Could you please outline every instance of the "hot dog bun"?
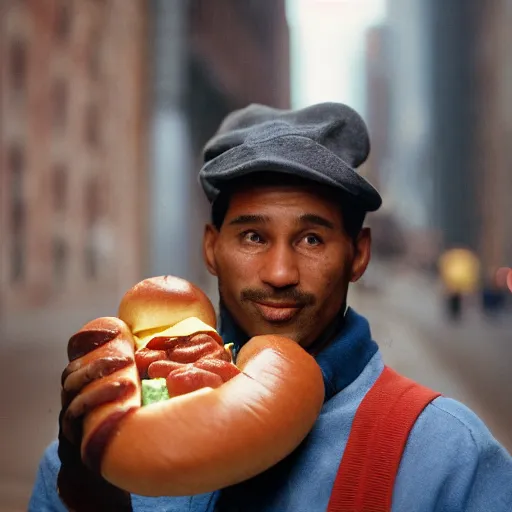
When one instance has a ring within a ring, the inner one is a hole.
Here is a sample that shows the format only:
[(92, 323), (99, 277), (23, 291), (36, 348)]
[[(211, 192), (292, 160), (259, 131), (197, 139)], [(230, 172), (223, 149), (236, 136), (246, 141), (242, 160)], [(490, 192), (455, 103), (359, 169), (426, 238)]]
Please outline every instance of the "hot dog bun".
[[(105, 479), (117, 486), (136, 494), (151, 496), (196, 494), (216, 490), (242, 481), (256, 475), (274, 465), (293, 451), (307, 435), (319, 414), (323, 401), (323, 378), (315, 360), (293, 341), (275, 336), (262, 336), (250, 340), (240, 353), (243, 363), (239, 367), (243, 372), (216, 389), (205, 388), (164, 402), (142, 407), (120, 421), (117, 431), (106, 448), (101, 465), (101, 472)], [(244, 351), (249, 352), (251, 357), (245, 357)]]
[(279, 336), (259, 336), (250, 340), (239, 353), (235, 370), (224, 383), (214, 389), (207, 387), (142, 407), (139, 374), (135, 363), (137, 351), (160, 350), (167, 337), (190, 336), (198, 332), (221, 338), (216, 332), (213, 306), (203, 292), (181, 279), (166, 276), (142, 281), (122, 298), (118, 319), (106, 318), (87, 324), (82, 331), (110, 329), (110, 340), (100, 347), (92, 343), (90, 358), (98, 350), (108, 351), (112, 358), (130, 355), (130, 364), (85, 387), (83, 393), (120, 385), (126, 391), (120, 398), (96, 408), (85, 416), (81, 449), (83, 460), (112, 484), (131, 493), (149, 496), (178, 496), (208, 492), (243, 481), (271, 467), (292, 452), (311, 430), (323, 404), (324, 388), (321, 371), (314, 358), (295, 342)]
[[(198, 332), (216, 331), (216, 317), (214, 309), (208, 297), (197, 287), (185, 280), (174, 276), (160, 276), (146, 279), (137, 284), (124, 295), (119, 306), (118, 316), (128, 325), (132, 333), (139, 339), (146, 338), (188, 319), (196, 319), (202, 324)], [(144, 343), (138, 343), (139, 347)]]

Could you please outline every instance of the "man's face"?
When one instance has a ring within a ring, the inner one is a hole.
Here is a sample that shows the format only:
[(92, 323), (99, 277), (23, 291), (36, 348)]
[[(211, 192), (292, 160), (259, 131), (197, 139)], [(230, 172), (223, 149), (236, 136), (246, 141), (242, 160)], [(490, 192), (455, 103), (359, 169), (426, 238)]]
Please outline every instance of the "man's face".
[(220, 232), (212, 226), (206, 226), (204, 245), (206, 264), (211, 273), (218, 277), (221, 299), (241, 328), (250, 336), (265, 334), (277, 334), (289, 337), (304, 346), (310, 345), (334, 319), (345, 302), (349, 281), (358, 279), (365, 269), (369, 259), (369, 233), (365, 229), (356, 244), (345, 234), (339, 206), (322, 191), (321, 187), (281, 186), (260, 186), (240, 189), (231, 196), (229, 206)]

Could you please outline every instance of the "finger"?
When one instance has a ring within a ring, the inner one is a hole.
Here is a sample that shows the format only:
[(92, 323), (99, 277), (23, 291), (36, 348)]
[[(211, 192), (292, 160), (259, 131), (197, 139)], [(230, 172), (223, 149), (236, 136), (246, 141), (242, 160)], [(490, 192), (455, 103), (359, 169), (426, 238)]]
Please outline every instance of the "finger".
[(172, 372), (167, 376), (166, 380), (169, 396), (179, 396), (206, 387), (216, 388), (222, 385), (223, 381), (220, 376), (202, 369), (189, 366)]
[(214, 338), (210, 335), (205, 333), (200, 333), (194, 335), (190, 337), (189, 343), (207, 343), (205, 342), (211, 343), (217, 346), (223, 347), (223, 344), (220, 343)]
[(112, 356), (95, 360), (73, 372), (68, 374), (65, 369), (63, 376), (64, 379), (63, 388), (65, 392), (77, 392), (94, 380), (107, 376), (130, 365), (133, 361), (131, 357), (125, 356)]
[(161, 360), (151, 363), (148, 369), (148, 375), (150, 379), (159, 378), (166, 378), (172, 371), (183, 368), (185, 364), (166, 360)]
[[(70, 374), (81, 369), (98, 360), (114, 358), (127, 358), (133, 361), (134, 359), (134, 351), (130, 343), (127, 343), (125, 338), (119, 336), (108, 343), (101, 346), (79, 358), (72, 361), (68, 364), (61, 376), (62, 385)], [(87, 334), (85, 330), (83, 334)]]
[(61, 389), (61, 404), (62, 410), (66, 410), (69, 406), (69, 405), (72, 401), (77, 395), (79, 393), (75, 392), (66, 392), (62, 387)]
[(167, 360), (167, 352), (164, 350), (153, 350), (144, 348), (135, 352), (135, 360), (139, 373), (140, 379), (148, 377), (149, 366), (156, 361)]
[(152, 350), (169, 350), (174, 348), (178, 344), (183, 341), (183, 338), (177, 337), (156, 336), (150, 340), (147, 344), (145, 348)]
[[(67, 456), (72, 458), (76, 457), (80, 457), (80, 442), (83, 432), (83, 422), (78, 420), (74, 421), (70, 424), (66, 426), (66, 434), (64, 427), (64, 420), (66, 412), (66, 408), (62, 408), (60, 412), (58, 421), (59, 425), (59, 431), (58, 435), (59, 445), (59, 456), (62, 463), (64, 463)], [(60, 453), (62, 448), (62, 454)]]
[(62, 427), (64, 435), (73, 442), (76, 442), (74, 436), (76, 421), (93, 409), (103, 404), (117, 400), (130, 393), (135, 392), (135, 383), (125, 380), (104, 382), (102, 381), (97, 381), (84, 390), (73, 399), (67, 408), (63, 416), (62, 423)]
[(72, 336), (69, 340), (68, 345), (68, 357), (70, 361), (72, 361), (80, 358), (92, 351), (102, 346), (116, 338), (120, 334), (120, 330), (114, 327), (109, 329), (95, 329), (80, 331)]
[(222, 360), (209, 358), (204, 358), (194, 363), (194, 367), (208, 371), (214, 373), (218, 375), (222, 378), (223, 382), (226, 382), (237, 375), (241, 373), (241, 370), (239, 369), (233, 364)]
[(168, 351), (168, 357), (170, 360), (182, 363), (192, 363), (206, 356), (213, 357), (226, 360), (227, 354), (223, 347), (222, 347), (212, 339), (210, 341), (198, 342), (194, 343), (190, 342), (177, 346), (172, 350)]

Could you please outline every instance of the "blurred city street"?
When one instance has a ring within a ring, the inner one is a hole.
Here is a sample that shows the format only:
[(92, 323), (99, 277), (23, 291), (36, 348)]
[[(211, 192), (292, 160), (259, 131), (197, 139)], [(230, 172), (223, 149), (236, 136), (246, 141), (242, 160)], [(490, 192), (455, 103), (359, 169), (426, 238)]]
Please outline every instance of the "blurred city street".
[(512, 318), (510, 314), (493, 319), (483, 318), (475, 301), (468, 301), (467, 308), (461, 321), (453, 324), (446, 320), (439, 283), (431, 277), (399, 265), (386, 265), (373, 261), (365, 277), (365, 286), (358, 284), (349, 299), (349, 303), (369, 319), (374, 339), (379, 343), (387, 364), (404, 374), (451, 397), (459, 400), (472, 409), (483, 419), (494, 435), (511, 451), (512, 441), (512, 379), (510, 364), (512, 357)]
[[(512, 397), (508, 391), (512, 388), (512, 373), (508, 370), (512, 356), (512, 322), (508, 319), (500, 324), (486, 324), (473, 312), (458, 326), (447, 325), (443, 319), (441, 305), (435, 284), (424, 275), (375, 262), (371, 267), (364, 286), (358, 284), (350, 294), (349, 304), (370, 320), (374, 337), (382, 349), (386, 363), (402, 373), (463, 402), (479, 414), (494, 434), (508, 449), (512, 450)], [(32, 329), (33, 339), (28, 337), (14, 347), (2, 346), (0, 375), (3, 389), (9, 390), (1, 418), (0, 429), (4, 448), (1, 455), (0, 511), (5, 512), (20, 512), (25, 509), (39, 459), (45, 447), (56, 435), (59, 406), (59, 377), (66, 363), (66, 338), (79, 327), (79, 322), (101, 313), (97, 309), (68, 319), (59, 326), (59, 340), (39, 338), (35, 333), (43, 333), (44, 329)]]
[[(171, 274), (189, 280), (217, 301), (217, 280), (204, 268), (201, 235), (213, 212), (197, 177), (206, 157), (203, 150), (228, 114), (256, 103), (287, 110), (325, 102), (345, 103), (360, 113), (368, 127), (372, 148), (368, 159), (355, 170), (380, 192), (384, 205), (366, 219), (372, 230), (372, 264), (362, 280), (350, 289), (348, 304), (367, 318), (388, 366), (470, 406), (484, 421), (496, 437), (512, 452), (512, 268), (512, 238), (510, 204), (512, 193), (512, 58), (512, 1), (428, 0), (104, 0), (0, 0), (0, 353), (0, 384), (4, 390), (0, 415), (0, 512), (25, 511), (41, 454), (57, 433), (61, 374), (66, 364), (67, 339), (91, 319), (115, 314), (123, 293), (145, 277)], [(456, 314), (463, 294), (461, 318), (449, 321), (447, 304)]]
[(0, 433), (2, 440), (2, 449), (0, 457), (0, 512), (17, 512), (25, 511), (39, 461), (45, 447), (57, 434), (57, 423), (60, 406), (60, 376), (67, 363), (67, 339), (87, 321), (96, 317), (108, 315), (112, 313), (108, 305), (99, 302), (95, 308), (77, 311), (73, 314), (61, 315), (57, 326), (48, 321), (53, 315), (38, 315), (36, 311), (10, 319), (10, 324), (18, 327), (16, 335), (3, 331), (0, 349), (0, 384), (3, 390), (2, 411), (0, 415)]

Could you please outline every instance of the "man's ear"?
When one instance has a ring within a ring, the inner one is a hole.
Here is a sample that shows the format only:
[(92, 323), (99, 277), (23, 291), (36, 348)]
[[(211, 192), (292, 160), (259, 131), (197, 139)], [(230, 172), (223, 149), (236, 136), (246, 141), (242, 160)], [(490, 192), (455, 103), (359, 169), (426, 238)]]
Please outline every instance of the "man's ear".
[(362, 277), (369, 263), (371, 255), (371, 229), (368, 227), (364, 227), (361, 231), (358, 236), (355, 243), (355, 253), (352, 265), (351, 282), (356, 282)]
[(219, 231), (211, 224), (207, 224), (205, 227), (203, 239), (203, 256), (207, 269), (212, 276), (217, 276), (216, 264), (215, 259), (215, 251), (214, 251), (216, 242), (219, 235)]

